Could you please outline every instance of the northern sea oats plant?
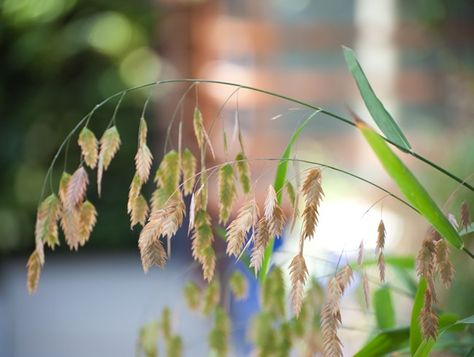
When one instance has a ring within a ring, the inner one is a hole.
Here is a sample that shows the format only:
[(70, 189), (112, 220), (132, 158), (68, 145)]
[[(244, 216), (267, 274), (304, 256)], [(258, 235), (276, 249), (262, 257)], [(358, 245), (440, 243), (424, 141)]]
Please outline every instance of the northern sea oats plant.
[[(115, 119), (121, 102), (129, 92), (170, 83), (190, 83), (184, 97), (199, 83), (210, 83), (237, 88), (232, 95), (243, 89), (266, 94), (309, 108), (312, 112), (295, 131), (280, 158), (248, 158), (245, 152), (245, 142), (237, 116), (233, 136), (240, 146), (236, 158), (208, 166), (207, 155), (215, 156), (209, 132), (213, 126), (206, 128), (199, 106), (195, 107), (191, 122), (179, 122), (177, 148), (166, 151), (152, 179), (156, 188), (149, 199), (141, 190), (150, 179), (153, 165), (153, 155), (147, 143), (146, 101), (139, 121), (137, 150), (134, 158), (135, 174), (130, 184), (127, 205), (131, 228), (142, 225), (137, 244), (145, 273), (154, 266), (164, 267), (170, 255), (174, 237), (188, 215), (187, 232), (191, 240), (192, 256), (201, 267), (207, 287), (191, 282), (184, 287), (184, 297), (189, 308), (212, 318), (213, 326), (209, 334), (209, 347), (217, 356), (226, 356), (230, 350), (231, 321), (225, 308), (218, 303), (222, 300), (217, 261), (220, 257), (215, 248), (215, 238), (221, 236), (226, 240), (226, 254), (244, 263), (259, 279), (261, 298), (261, 311), (253, 319), (249, 331), (257, 356), (284, 356), (296, 349), (303, 355), (343, 356), (343, 343), (337, 334), (343, 323), (341, 299), (353, 281), (358, 279), (368, 308), (370, 299), (368, 267), (374, 263), (378, 266), (380, 283), (385, 283), (387, 266), (407, 268), (397, 258), (385, 255), (386, 228), (383, 219), (374, 230), (378, 233), (375, 256), (373, 262), (364, 260), (364, 241), (361, 241), (357, 260), (337, 267), (327, 279), (326, 292), (308, 270), (304, 246), (307, 241), (318, 237), (319, 206), (324, 197), (323, 168), (337, 171), (375, 187), (424, 217), (431, 228), (423, 242), (416, 258), (416, 271), (419, 281), (413, 294), (414, 302), (411, 325), (407, 327), (396, 327), (391, 299), (379, 299), (391, 293), (388, 284), (374, 292), (374, 307), (379, 323), (375, 334), (359, 352), (357, 356), (376, 356), (409, 348), (411, 355), (427, 356), (440, 336), (449, 333), (454, 326), (473, 324), (474, 316), (462, 319), (448, 315), (438, 309), (435, 281), (438, 277), (447, 289), (454, 278), (454, 268), (450, 258), (450, 247), (474, 257), (464, 245), (464, 238), (474, 232), (467, 203), (463, 203), (460, 209), (460, 227), (455, 227), (393, 150), (393, 147), (423, 162), (454, 180), (473, 194), (474, 188), (466, 181), (416, 153), (401, 130), (372, 90), (352, 50), (344, 48), (345, 58), (368, 109), (383, 136), (376, 132), (352, 112), (350, 120), (315, 106), (272, 92), (235, 83), (201, 80), (174, 80), (160, 81), (122, 91), (108, 98), (98, 105), (77, 124), (60, 147), (48, 171), (43, 190), (44, 195), (47, 181), (52, 182), (53, 168), (58, 158), (80, 129), (77, 142), (81, 150), (80, 164), (73, 173), (63, 172), (56, 193), (51, 183), (51, 193), (39, 204), (35, 232), (36, 247), (28, 260), (27, 286), (30, 293), (36, 292), (42, 267), (45, 262), (44, 246), (54, 249), (59, 244), (58, 223), (70, 250), (76, 250), (87, 242), (97, 221), (97, 211), (86, 195), (92, 171), (96, 170), (98, 197), (101, 193), (102, 179), (122, 143)], [(358, 175), (327, 164), (303, 160), (293, 156), (292, 147), (307, 124), (316, 116), (330, 116), (358, 129), (406, 198), (401, 198), (377, 184)], [(283, 236), (285, 224), (293, 226), (300, 217), (302, 222), (297, 254), (292, 257), (288, 273), (290, 277), (292, 316), (286, 312), (286, 290), (282, 268), (270, 266), (274, 240)], [(172, 332), (169, 309), (164, 309), (161, 321), (142, 327), (137, 348), (147, 356), (155, 356), (157, 335), (163, 334), (168, 356), (180, 356), (185, 341)], [(275, 181), (268, 187), (265, 202), (257, 202), (251, 168), (253, 161), (267, 161), (276, 163)], [(112, 119), (99, 140), (88, 125), (96, 110), (115, 97), (118, 101)], [(248, 282), (242, 274), (234, 271), (229, 280), (229, 288), (237, 299), (246, 299), (248, 292)], [(208, 211), (209, 183), (212, 176), (217, 176), (218, 217), (214, 220)], [(195, 156), (189, 148), (183, 147), (182, 128), (184, 124), (192, 125), (199, 154)], [(300, 184), (299, 178), (290, 179), (287, 174), (289, 162), (308, 164)], [(290, 217), (285, 216), (281, 205), (285, 195), (293, 211)], [(223, 131), (225, 157), (229, 156), (228, 134)], [(166, 150), (175, 116), (167, 129)], [(239, 195), (244, 203), (236, 208)], [(189, 208), (185, 203), (185, 196), (189, 197)]]

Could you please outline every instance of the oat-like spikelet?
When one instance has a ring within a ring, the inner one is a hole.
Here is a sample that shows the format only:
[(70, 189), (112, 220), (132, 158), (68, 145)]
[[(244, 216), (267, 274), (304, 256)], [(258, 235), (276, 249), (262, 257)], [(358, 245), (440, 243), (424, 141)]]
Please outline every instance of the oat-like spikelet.
[(128, 193), (127, 212), (130, 214), (132, 212), (133, 208), (136, 198), (140, 195), (140, 191), (142, 186), (142, 182), (138, 173), (135, 173), (135, 174), (130, 185), (129, 194)]
[(249, 163), (247, 158), (243, 152), (241, 152), (237, 154), (235, 159), (240, 182), (244, 193), (249, 193), (251, 188), (250, 169)]
[(72, 210), (76, 208), (84, 199), (87, 187), (89, 182), (87, 173), (83, 166), (82, 166), (76, 170), (70, 179), (67, 188), (66, 200), (65, 205), (65, 209)]
[(423, 336), (426, 341), (431, 337), (434, 341), (437, 337), (438, 325), (438, 318), (436, 314), (433, 309), (432, 305), (434, 300), (430, 288), (425, 290), (424, 301), (424, 305), (420, 313), (419, 320), (420, 318), (421, 331)]
[(377, 231), (378, 233), (376, 245), (376, 254), (380, 253), (384, 248), (385, 243), (386, 231), (384, 223), (382, 219), (381, 219), (379, 223)]
[(149, 148), (146, 143), (147, 130), (147, 125), (145, 119), (142, 117), (140, 120), (138, 142), (138, 149), (135, 158), (135, 164), (137, 173), (140, 178), (142, 183), (145, 183), (148, 179), (150, 173), (153, 157)]
[(424, 239), (424, 240), (420, 249), (417, 255), (416, 262), (416, 270), (418, 276), (423, 277), (427, 279), (431, 279), (433, 275), (435, 266), (434, 266), (436, 250), (433, 240), (429, 239)]
[(385, 264), (384, 251), (386, 232), (385, 226), (383, 220), (381, 219), (379, 223), (377, 231), (378, 233), (375, 252), (378, 254), (378, 264), (380, 281), (383, 282), (385, 281), (385, 268), (386, 268)]
[[(144, 236), (158, 239), (161, 236), (165, 237), (169, 239), (175, 235), (182, 223), (185, 212), (185, 205), (181, 195), (179, 192), (170, 197), (164, 207), (151, 213), (146, 224), (141, 232), (140, 237)], [(151, 240), (148, 238), (144, 238), (145, 241)]]
[(61, 227), (64, 233), (65, 238), (66, 242), (71, 250), (77, 250), (82, 239), (81, 234), (81, 229), (80, 214), (79, 209), (75, 208), (71, 210), (64, 209), (61, 216)]
[(193, 120), (193, 126), (198, 145), (202, 152), (205, 148), (205, 144), (210, 151), (213, 158), (215, 158), (215, 153), (211, 141), (205, 128), (203, 118), (201, 113), (198, 107), (195, 107), (194, 111)]
[(236, 218), (230, 224), (227, 229), (227, 248), (226, 252), (229, 256), (232, 255), (238, 257), (244, 245), (246, 238), (247, 234), (253, 226), (258, 215), (257, 208), (255, 200), (250, 200), (240, 209)]
[(321, 328), (323, 343), (324, 356), (338, 357), (343, 355), (342, 352), (342, 344), (337, 334), (337, 330), (341, 323), (341, 316), (339, 303), (342, 293), (340, 285), (335, 277), (329, 281), (328, 288), (327, 300), (321, 311)]
[(181, 154), (181, 168), (183, 180), (183, 191), (186, 196), (191, 193), (193, 189), (195, 181), (195, 176), (197, 165), (197, 161), (191, 151), (187, 147)]
[(340, 270), (336, 276), (336, 279), (340, 286), (341, 292), (341, 296), (352, 280), (353, 276), (353, 272), (351, 266), (347, 265), (342, 269)]
[(471, 222), (469, 207), (467, 203), (468, 202), (463, 202), (461, 206), (461, 229), (466, 229), (470, 226)]
[(308, 276), (308, 272), (304, 257), (300, 252), (299, 254), (294, 257), (289, 267), (290, 271), (291, 284), (292, 288), (291, 292), (291, 296), (293, 311), (297, 317), (301, 311), (303, 301), (304, 293), (304, 287), (306, 280)]
[(197, 284), (193, 282), (189, 281), (191, 282), (187, 282), (183, 289), (183, 295), (187, 306), (190, 310), (194, 311), (198, 311), (201, 305), (202, 300), (201, 297), (201, 290)]
[(359, 246), (358, 250), (358, 254), (357, 263), (358, 265), (362, 265), (364, 256), (364, 244), (363, 239), (362, 239)]
[(98, 141), (96, 137), (92, 131), (85, 126), (81, 131), (79, 136), (78, 143), (81, 148), (82, 155), (87, 166), (88, 166), (92, 169), (96, 168), (98, 157)]
[(232, 166), (229, 164), (224, 164), (219, 170), (218, 180), (219, 194), (219, 223), (226, 224), (231, 212), (233, 203), (237, 195), (237, 192), (234, 179), (234, 172)]
[(449, 253), (450, 255), (449, 247), (444, 239), (441, 239), (435, 242), (435, 250), (436, 248), (435, 257), (435, 266), (440, 276), (444, 286), (447, 288), (449, 288), (453, 280), (455, 271), (453, 265), (450, 260)]
[(283, 211), (278, 203), (276, 193), (272, 185), (269, 185), (268, 193), (265, 201), (264, 212), (265, 217), (268, 223), (269, 233), (272, 238), (281, 236), (285, 222), (285, 217)]
[(370, 304), (370, 297), (369, 286), (369, 282), (367, 274), (364, 271), (363, 278), (363, 286), (364, 300), (367, 308), (369, 308)]
[(270, 239), (270, 235), (269, 230), (268, 223), (265, 217), (261, 217), (257, 224), (255, 237), (252, 250), (250, 262), (250, 267), (254, 269), (256, 275), (261, 267), (266, 247)]
[(103, 173), (106, 169), (107, 170), (113, 158), (117, 152), (121, 144), (120, 135), (115, 125), (105, 131), (103, 135), (100, 140), (100, 148), (98, 164), (97, 180), (98, 193), (100, 197), (101, 191), (101, 185)]
[(193, 228), (192, 243), (192, 252), (194, 259), (195, 259), (202, 264), (204, 260), (204, 249), (212, 244), (214, 238), (211, 226), (211, 218), (207, 211), (203, 209), (198, 209), (195, 214), (195, 223)]
[(150, 150), (146, 144), (144, 144), (139, 147), (135, 157), (135, 164), (137, 172), (142, 182), (144, 183), (148, 180), (152, 164), (153, 157)]
[(309, 170), (303, 183), (301, 191), (305, 198), (305, 207), (303, 213), (303, 239), (309, 239), (313, 237), (315, 232), (315, 228), (318, 222), (318, 212), (321, 199), (324, 194), (321, 185), (321, 172), (317, 167)]
[(160, 187), (153, 192), (151, 200), (151, 212), (155, 212), (164, 207), (168, 200), (169, 196), (168, 192), (164, 188)]
[(45, 242), (52, 250), (57, 245), (59, 245), (58, 234), (58, 228), (57, 223), (60, 216), (60, 204), (59, 200), (55, 194), (50, 194), (39, 206), (37, 212), (35, 231), (35, 237), (37, 241)]
[(202, 148), (204, 144), (205, 136), (205, 132), (203, 120), (202, 115), (198, 107), (195, 107), (194, 111), (193, 120), (193, 125), (194, 131), (199, 148), (203, 149)]
[(233, 294), (237, 300), (245, 300), (248, 295), (248, 285), (247, 281), (245, 277), (242, 273), (238, 271), (234, 271), (229, 279), (229, 285)]
[(59, 185), (59, 197), (62, 205), (65, 206), (66, 204), (66, 200), (68, 187), (71, 177), (71, 176), (68, 172), (63, 172), (61, 176), (61, 177)]
[(159, 186), (166, 190), (167, 196), (172, 196), (178, 187), (179, 183), (180, 175), (179, 154), (175, 150), (171, 150), (164, 156), (157, 171), (156, 172), (154, 180)]
[(97, 212), (94, 206), (90, 201), (86, 200), (82, 204), (80, 208), (80, 239), (79, 244), (82, 246), (87, 242), (94, 227), (97, 221)]
[(144, 226), (149, 212), (149, 207), (147, 202), (144, 196), (143, 195), (139, 195), (139, 196), (135, 198), (132, 205), (131, 214), (131, 228), (133, 228), (136, 224), (140, 223), (143, 227)]
[(43, 265), (41, 261), (40, 255), (37, 249), (35, 249), (30, 256), (27, 263), (27, 288), (30, 295), (35, 293), (37, 289), (39, 281), (42, 265)]
[(205, 280), (209, 282), (213, 280), (215, 271), (216, 261), (216, 257), (214, 249), (211, 244), (202, 250), (202, 264), (203, 276)]
[[(416, 271), (418, 276), (425, 278), (428, 284), (431, 295), (432, 300), (435, 301), (437, 300), (434, 284), (434, 280), (433, 278), (435, 271), (436, 253), (436, 249), (435, 244), (433, 238), (428, 237), (423, 240), (422, 245), (417, 255), (416, 260)], [(432, 233), (432, 237), (437, 235)], [(436, 232), (433, 229), (432, 232)]]
[(142, 265), (145, 272), (147, 272), (152, 266), (156, 265), (162, 268), (165, 264), (167, 259), (167, 254), (158, 237), (147, 234), (140, 234), (139, 243), (139, 247)]
[(342, 344), (337, 334), (337, 329), (341, 326), (340, 300), (345, 290), (351, 282), (353, 274), (351, 267), (347, 265), (335, 275), (336, 276), (329, 281), (328, 288), (327, 300), (321, 311), (321, 327), (323, 339), (324, 356), (342, 356)]
[(383, 251), (379, 251), (381, 252), (379, 253), (377, 263), (379, 271), (379, 276), (380, 280), (382, 283), (385, 282), (385, 272), (386, 268), (385, 259)]

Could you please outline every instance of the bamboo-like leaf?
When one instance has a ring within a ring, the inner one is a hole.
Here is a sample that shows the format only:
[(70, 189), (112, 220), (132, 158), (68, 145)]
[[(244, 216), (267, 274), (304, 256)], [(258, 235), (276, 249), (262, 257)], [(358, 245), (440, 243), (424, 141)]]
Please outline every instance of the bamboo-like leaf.
[(394, 309), (390, 290), (388, 286), (383, 286), (374, 292), (373, 299), (374, 307), (377, 324), (378, 328), (382, 330), (394, 328), (396, 323), (395, 318), (395, 313)]
[(375, 94), (366, 77), (352, 49), (343, 46), (343, 50), (347, 66), (351, 72), (353, 77), (357, 84), (358, 88), (369, 112), (377, 125), (387, 138), (395, 143), (406, 151), (411, 150), (411, 146), (398, 125)]
[(183, 191), (186, 196), (191, 193), (193, 189), (195, 181), (195, 176), (197, 165), (197, 161), (191, 151), (187, 148), (181, 153), (181, 168), (183, 179)]
[(98, 192), (100, 197), (101, 191), (101, 185), (103, 173), (106, 169), (107, 170), (113, 158), (117, 152), (120, 146), (121, 142), (120, 135), (115, 125), (105, 131), (100, 141), (100, 148), (98, 165), (97, 180)]
[(244, 193), (249, 193), (251, 188), (251, 183), (250, 167), (247, 159), (244, 153), (240, 152), (241, 153), (238, 153), (235, 159), (240, 182)]
[(225, 224), (229, 217), (232, 209), (232, 205), (237, 195), (237, 193), (234, 178), (234, 172), (232, 166), (229, 164), (224, 164), (219, 170), (218, 180), (219, 194), (219, 223)]
[(406, 347), (408, 344), (410, 329), (407, 327), (402, 327), (383, 331), (378, 334), (373, 338), (358, 351), (353, 357), (376, 357), (383, 356), (391, 352), (397, 351), (402, 348)]
[[(458, 327), (470, 325), (474, 324), (474, 315), (458, 321), (458, 317), (456, 315), (448, 314), (442, 314), (439, 319), (439, 332), (438, 337), (439, 337), (449, 330), (450, 330), (458, 326)], [(432, 339), (427, 340), (423, 340), (416, 350), (414, 357), (428, 357), (432, 349), (435, 345), (436, 341)]]
[(79, 146), (81, 147), (82, 155), (86, 164), (93, 170), (96, 166), (98, 158), (98, 141), (96, 137), (92, 131), (85, 126), (81, 131), (78, 141)]
[(459, 249), (462, 249), (463, 243), (459, 235), (425, 189), (408, 168), (393, 152), (379, 135), (365, 123), (354, 115), (357, 126), (367, 141), (387, 172), (395, 182), (408, 200), (428, 221), (438, 232), (454, 246)]
[(424, 304), (424, 298), (425, 292), (427, 288), (427, 284), (426, 279), (420, 278), (412, 310), (411, 315), (410, 330), (409, 341), (410, 351), (412, 355), (414, 355), (422, 341), (422, 335), (420, 326), (419, 321), (419, 316)]

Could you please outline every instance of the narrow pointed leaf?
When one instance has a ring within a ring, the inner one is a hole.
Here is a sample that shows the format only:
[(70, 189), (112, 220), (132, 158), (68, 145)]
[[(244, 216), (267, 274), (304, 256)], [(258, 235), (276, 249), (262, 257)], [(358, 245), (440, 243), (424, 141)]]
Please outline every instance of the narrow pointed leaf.
[(381, 136), (380, 136), (362, 120), (353, 115), (356, 121), (357, 126), (382, 164), (385, 170), (392, 178), (408, 200), (446, 240), (458, 249), (463, 249), (463, 243), (458, 233), (454, 228), (428, 193), (409, 169), (389, 147)]
[(343, 51), (347, 66), (350, 70), (368, 110), (377, 125), (386, 137), (395, 143), (406, 151), (411, 151), (411, 146), (401, 130), (398, 125), (375, 94), (357, 59), (353, 50), (343, 46)]

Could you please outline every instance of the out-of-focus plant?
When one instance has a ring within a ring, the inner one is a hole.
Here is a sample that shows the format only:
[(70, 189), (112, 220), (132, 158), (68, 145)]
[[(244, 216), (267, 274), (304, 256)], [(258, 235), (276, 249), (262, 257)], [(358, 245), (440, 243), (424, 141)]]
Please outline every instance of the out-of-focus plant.
[[(453, 180), (473, 194), (474, 188), (470, 183), (417, 153), (372, 89), (352, 50), (344, 48), (346, 61), (369, 112), (383, 135), (379, 134), (355, 114), (351, 113), (353, 121), (312, 105), (271, 92), (234, 83), (199, 80), (166, 80), (127, 89), (110, 97), (97, 106), (78, 123), (59, 148), (47, 173), (42, 195), (50, 194), (39, 204), (35, 234), (36, 247), (28, 262), (28, 290), (32, 293), (37, 289), (41, 268), (45, 261), (44, 246), (54, 249), (58, 242), (58, 223), (70, 249), (76, 250), (88, 241), (97, 219), (97, 211), (87, 196), (91, 173), (96, 172), (97, 190), (100, 197), (103, 179), (123, 141), (119, 132), (116, 115), (125, 96), (140, 89), (179, 82), (189, 82), (191, 88), (198, 83), (211, 83), (247, 89), (277, 97), (313, 109), (294, 133), (280, 158), (248, 158), (238, 116), (231, 142), (225, 130), (222, 134), (225, 157), (229, 157), (232, 143), (239, 147), (235, 159), (208, 165), (209, 156), (215, 157), (213, 144), (197, 103), (192, 122), (178, 121), (177, 148), (168, 151), (169, 133), (165, 145), (165, 154), (153, 177), (154, 191), (149, 202), (142, 190), (152, 175), (153, 155), (147, 143), (146, 109), (150, 98), (146, 99), (137, 127), (137, 142), (134, 160), (135, 174), (129, 187), (127, 208), (132, 226), (143, 225), (138, 242), (144, 272), (155, 266), (164, 267), (169, 257), (174, 236), (183, 224), (185, 214), (189, 216), (188, 234), (191, 238), (192, 256), (202, 269), (203, 278), (209, 284), (203, 291), (193, 282), (185, 286), (185, 297), (189, 307), (213, 318), (213, 327), (209, 334), (209, 346), (215, 355), (224, 356), (229, 352), (230, 320), (224, 307), (220, 305), (221, 286), (216, 275), (217, 257), (214, 241), (214, 230), (225, 230), (226, 254), (242, 261), (259, 278), (262, 310), (253, 321), (248, 333), (258, 355), (286, 355), (301, 342), (303, 352), (309, 356), (319, 351), (328, 356), (342, 356), (342, 342), (338, 334), (343, 321), (341, 300), (357, 274), (367, 305), (370, 299), (363, 240), (357, 261), (340, 266), (328, 277), (326, 291), (322, 295), (319, 286), (308, 273), (304, 245), (317, 234), (320, 202), (324, 199), (322, 167), (343, 173), (355, 180), (360, 180), (384, 192), (424, 218), (431, 228), (423, 242), (417, 255), (409, 264), (409, 270), (415, 270), (420, 279), (414, 286), (411, 326), (397, 327), (391, 300), (391, 285), (386, 285), (374, 292), (373, 298), (378, 332), (357, 355), (364, 356), (379, 355), (408, 348), (413, 356), (426, 356), (434, 347), (450, 348), (436, 343), (446, 336), (459, 343), (464, 337), (472, 343), (472, 334), (452, 334), (458, 327), (472, 324), (472, 316), (463, 319), (438, 310), (435, 280), (439, 278), (448, 289), (454, 278), (454, 269), (450, 257), (450, 250), (454, 249), (464, 253), (467, 259), (474, 259), (464, 240), (473, 230), (468, 204), (460, 206), (459, 227), (454, 216), (445, 214), (399, 156), (399, 151), (421, 161)], [(403, 198), (358, 175), (327, 164), (301, 160), (292, 156), (292, 147), (308, 123), (317, 116), (329, 116), (354, 127), (361, 133), (384, 168), (403, 194)], [(282, 236), (287, 219), (281, 207), (284, 196), (293, 204), (293, 219), (301, 216), (302, 226), (297, 252), (289, 264), (290, 297), (293, 314), (288, 314), (285, 301), (286, 291), (281, 267), (270, 269), (274, 240)], [(268, 187), (265, 201), (261, 203), (255, 199), (256, 184), (251, 175), (251, 165), (255, 160), (272, 161), (277, 165), (274, 183)], [(382, 218), (376, 228), (378, 235), (376, 251), (380, 282), (384, 284), (388, 265), (406, 270), (405, 262), (385, 255), (386, 228)], [(55, 167), (59, 156), (76, 137), (82, 158), (72, 174), (64, 171), (59, 179), (59, 189), (55, 190)], [(112, 118), (99, 138), (89, 128), (97, 109), (112, 99), (118, 99)], [(159, 325), (170, 355), (180, 354), (182, 341), (170, 332), (170, 311), (166, 309)], [(217, 200), (219, 204), (219, 220), (216, 224), (208, 212), (209, 186), (213, 176), (217, 176)], [(287, 177), (287, 166), (291, 161), (309, 164), (301, 184)], [(199, 152), (197, 157), (183, 145), (182, 132), (184, 125), (192, 125)], [(158, 335), (156, 325), (151, 325), (141, 334), (140, 349), (150, 356), (154, 351), (148, 340)], [(244, 298), (247, 291), (245, 280), (235, 272), (228, 283), (236, 298)], [(243, 198), (243, 203), (232, 220), (228, 223), (240, 192)], [(185, 205), (184, 196), (190, 196), (189, 208)], [(168, 134), (175, 123), (175, 116), (170, 122)]]

